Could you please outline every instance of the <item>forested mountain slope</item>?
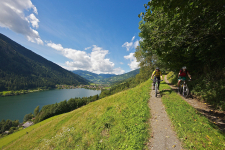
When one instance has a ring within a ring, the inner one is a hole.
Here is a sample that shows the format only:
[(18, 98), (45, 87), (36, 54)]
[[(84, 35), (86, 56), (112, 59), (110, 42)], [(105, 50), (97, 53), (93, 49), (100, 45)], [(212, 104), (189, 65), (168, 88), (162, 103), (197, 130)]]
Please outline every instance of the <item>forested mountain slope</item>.
[(76, 85), (81, 84), (88, 84), (88, 80), (85, 79), (69, 71), (64, 69), (56, 64), (29, 50), (15, 42), (10, 39), (2, 34), (0, 34), (0, 91), (5, 90), (16, 90), (32, 88), (43, 87), (53, 87), (57, 84), (72, 84)]
[(109, 84), (125, 80), (129, 78), (134, 77), (138, 74), (139, 74), (140, 70), (138, 69), (131, 71), (127, 73), (121, 75), (117, 75), (109, 78), (104, 79), (101, 81), (107, 84)]
[(109, 84), (124, 80), (128, 79), (128, 78), (136, 76), (140, 71), (138, 70), (140, 69), (136, 69), (136, 70), (131, 71), (127, 73), (121, 75), (109, 74), (97, 74), (87, 71), (80, 70), (76, 70), (72, 71), (72, 72), (81, 76), (85, 78), (86, 79), (90, 80), (92, 82), (102, 84)]
[(72, 72), (83, 77), (84, 78), (93, 82), (97, 82), (105, 78), (109, 78), (110, 77), (115, 76), (115, 74), (98, 74), (87, 71), (81, 70), (76, 70), (72, 71)]

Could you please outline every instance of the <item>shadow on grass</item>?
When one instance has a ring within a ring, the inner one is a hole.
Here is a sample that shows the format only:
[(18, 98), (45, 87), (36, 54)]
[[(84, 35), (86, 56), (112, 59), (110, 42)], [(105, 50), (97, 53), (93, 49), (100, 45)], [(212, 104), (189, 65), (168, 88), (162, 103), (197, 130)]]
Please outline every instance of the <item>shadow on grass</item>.
[(168, 84), (164, 82), (162, 84), (160, 81), (160, 85), (163, 84)]
[(202, 115), (208, 118), (212, 124), (211, 126), (217, 126), (220, 130), (222, 134), (225, 134), (225, 114), (221, 112), (217, 112), (209, 110), (209, 111), (203, 109), (197, 108), (195, 109)]
[(171, 92), (175, 90), (173, 89), (166, 89), (162, 90), (159, 92), (161, 96), (162, 97), (167, 94), (169, 93), (169, 94), (173, 93)]

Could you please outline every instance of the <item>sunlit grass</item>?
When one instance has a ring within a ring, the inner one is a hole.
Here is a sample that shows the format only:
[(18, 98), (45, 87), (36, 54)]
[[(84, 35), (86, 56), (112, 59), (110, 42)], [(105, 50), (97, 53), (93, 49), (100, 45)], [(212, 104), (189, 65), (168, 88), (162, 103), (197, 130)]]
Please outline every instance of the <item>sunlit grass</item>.
[(215, 124), (211, 123), (207, 118), (198, 113), (196, 109), (195, 109), (191, 106), (185, 101), (164, 82), (163, 81), (161, 85), (160, 83), (160, 89), (162, 96), (162, 100), (166, 108), (166, 110), (170, 118), (179, 138), (183, 143), (183, 147), (185, 148), (192, 149), (225, 149), (225, 139), (224, 134), (222, 134)]
[(149, 137), (148, 130), (149, 126), (147, 121), (150, 116), (149, 113), (149, 109), (147, 104), (150, 97), (149, 94), (151, 80), (146, 82), (132, 89), (127, 90), (102, 99), (82, 107), (71, 112), (50, 118), (42, 122), (28, 128), (22, 131), (19, 131), (0, 140), (1, 146), (5, 144), (4, 149), (86, 149), (143, 149), (145, 143)]

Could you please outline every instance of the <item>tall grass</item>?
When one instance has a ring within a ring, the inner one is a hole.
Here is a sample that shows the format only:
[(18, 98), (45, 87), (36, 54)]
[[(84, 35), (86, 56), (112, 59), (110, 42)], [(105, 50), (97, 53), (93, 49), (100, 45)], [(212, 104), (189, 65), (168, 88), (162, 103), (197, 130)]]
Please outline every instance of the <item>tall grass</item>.
[[(2, 139), (0, 139), (0, 143), (6, 142), (4, 148), (5, 149), (79, 149), (83, 150), (90, 149), (143, 149), (149, 137), (148, 130), (149, 126), (147, 122), (150, 116), (148, 107), (149, 93), (151, 82), (149, 79), (147, 82), (143, 83), (132, 89), (127, 90), (88, 104), (71, 112), (50, 118), (33, 126), (32, 126), (25, 130), (33, 129), (27, 133), (17, 132)], [(15, 136), (21, 134), (21, 137), (14, 138)]]

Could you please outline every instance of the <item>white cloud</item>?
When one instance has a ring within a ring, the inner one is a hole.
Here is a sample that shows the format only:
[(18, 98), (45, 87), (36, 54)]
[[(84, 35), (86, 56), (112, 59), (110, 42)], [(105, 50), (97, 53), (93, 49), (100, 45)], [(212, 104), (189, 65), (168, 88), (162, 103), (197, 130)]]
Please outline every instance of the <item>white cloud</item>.
[(116, 73), (114, 74), (124, 73), (125, 71), (120, 68), (114, 68), (114, 63), (110, 61), (110, 59), (105, 57), (107, 56), (105, 55), (109, 54), (109, 51), (95, 45), (93, 45), (92, 52), (90, 53), (86, 53), (88, 52), (84, 51), (68, 48), (63, 48), (61, 44), (57, 44), (53, 43), (50, 41), (51, 42), (46, 42), (48, 46), (59, 51), (66, 57), (70, 59), (70, 61), (66, 61), (65, 64), (67, 65), (63, 67), (66, 68), (70, 70), (86, 70), (97, 73)]
[(124, 70), (119, 67), (120, 68), (115, 68), (113, 72), (113, 73), (117, 75), (122, 74), (126, 73), (125, 72)]
[(122, 46), (122, 47), (126, 47), (127, 51), (129, 51), (129, 49), (133, 46), (133, 42), (128, 43), (130, 42), (125, 42)]
[(123, 64), (123, 62), (120, 62), (120, 64)]
[(138, 40), (134, 42), (133, 42), (135, 38), (135, 36), (133, 36), (131, 40), (131, 42), (125, 42), (122, 46), (122, 47), (126, 47), (126, 48), (128, 52), (131, 48), (135, 48), (139, 45), (139, 41)]
[(126, 59), (129, 59), (130, 61), (130, 63), (128, 64), (132, 71), (133, 70), (137, 69), (140, 67), (138, 65), (141, 63), (137, 62), (136, 57), (134, 57), (134, 53), (130, 53), (129, 55), (123, 57)]
[(134, 48), (137, 48), (138, 44), (139, 46), (139, 41), (138, 40), (134, 42)]
[(43, 45), (43, 41), (39, 38), (35, 38), (37, 44), (39, 44)]
[(49, 42), (45, 41), (47, 44), (47, 46), (52, 47), (52, 48), (57, 50), (60, 51), (61, 50), (62, 52), (63, 48), (61, 44), (57, 44), (50, 42), (52, 41)]
[(39, 27), (38, 23), (39, 21), (35, 16), (33, 13), (31, 14), (26, 18), (30, 21), (28, 22), (32, 22), (31, 23), (34, 28), (38, 28)]
[(30, 22), (33, 28), (38, 28), (38, 24), (39, 20), (37, 19), (33, 13), (32, 13), (26, 17), (24, 13), (24, 9), (25, 10), (27, 11), (32, 9), (35, 14), (38, 14), (37, 9), (32, 3), (31, 0), (0, 0), (0, 27), (8, 28), (13, 31), (20, 34), (23, 34), (29, 41), (34, 42), (39, 44), (43, 44), (43, 42), (40, 37), (37, 31), (33, 29), (30, 26)]
[(92, 47), (86, 47), (85, 50), (87, 50), (91, 48)]

